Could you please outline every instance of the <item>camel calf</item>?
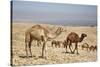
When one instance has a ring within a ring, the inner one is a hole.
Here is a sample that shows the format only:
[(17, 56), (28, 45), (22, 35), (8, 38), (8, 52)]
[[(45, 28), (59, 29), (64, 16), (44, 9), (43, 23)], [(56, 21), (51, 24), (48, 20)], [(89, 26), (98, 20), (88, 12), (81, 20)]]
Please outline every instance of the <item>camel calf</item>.
[(60, 49), (62, 42), (63, 41), (59, 41), (53, 40), (51, 43), (53, 48), (53, 45), (55, 45), (55, 47), (59, 47)]
[(88, 48), (90, 49), (88, 50), (93, 51), (97, 50), (97, 45), (93, 46), (93, 45)]
[(89, 46), (87, 43), (83, 43), (85, 44), (82, 44), (82, 51), (85, 47), (86, 48), (88, 52)]
[(63, 47), (66, 48), (67, 43), (65, 39), (63, 42)]

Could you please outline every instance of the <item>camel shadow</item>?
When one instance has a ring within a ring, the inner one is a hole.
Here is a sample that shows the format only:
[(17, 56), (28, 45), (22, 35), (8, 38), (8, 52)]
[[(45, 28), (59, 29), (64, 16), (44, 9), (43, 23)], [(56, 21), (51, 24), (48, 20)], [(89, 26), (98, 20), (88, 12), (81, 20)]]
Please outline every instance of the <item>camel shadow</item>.
[(22, 55), (18, 57), (23, 58), (34, 58), (35, 60), (39, 59), (43, 59), (47, 60), (47, 58), (45, 57), (39, 56), (37, 57), (33, 55), (34, 56), (28, 56), (28, 57), (24, 55), (23, 57)]
[(68, 54), (72, 54), (81, 55), (79, 53), (69, 52), (61, 52), (63, 53)]
[(28, 57), (24, 55), (25, 56), (18, 56), (21, 58), (32, 58), (37, 56), (28, 56)]
[(74, 54), (76, 53), (68, 52), (63, 52), (61, 53), (70, 54)]
[(47, 60), (47, 58), (45, 57), (39, 56), (34, 58), (35, 60), (42, 59)]
[(42, 56), (38, 56), (38, 58), (44, 59), (48, 59), (47, 58)]

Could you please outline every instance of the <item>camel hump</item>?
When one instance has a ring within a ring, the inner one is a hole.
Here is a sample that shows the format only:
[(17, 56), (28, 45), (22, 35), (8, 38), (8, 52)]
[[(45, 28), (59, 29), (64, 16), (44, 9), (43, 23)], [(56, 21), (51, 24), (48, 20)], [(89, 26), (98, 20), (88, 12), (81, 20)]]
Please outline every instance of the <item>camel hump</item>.
[(42, 26), (37, 24), (37, 25), (32, 26), (31, 28), (42, 28)]
[(41, 29), (45, 31), (47, 33), (49, 33), (49, 31), (44, 27), (38, 24), (31, 27), (31, 29), (35, 30), (33, 29), (37, 30)]
[(78, 41), (79, 37), (78, 34), (74, 33), (76, 32), (72, 32), (67, 36), (66, 40), (77, 41)]
[(71, 32), (70, 35), (78, 35), (74, 32)]
[(69, 35), (69, 36), (74, 38), (79, 37), (77, 33), (73, 32), (72, 31)]

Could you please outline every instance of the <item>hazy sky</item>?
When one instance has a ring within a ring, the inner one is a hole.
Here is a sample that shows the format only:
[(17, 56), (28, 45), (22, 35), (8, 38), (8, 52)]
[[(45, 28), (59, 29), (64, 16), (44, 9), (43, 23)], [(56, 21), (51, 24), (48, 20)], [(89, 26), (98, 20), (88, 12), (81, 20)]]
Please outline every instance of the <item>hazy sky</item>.
[(16, 21), (29, 21), (41, 23), (48, 23), (55, 24), (70, 25), (96, 25), (97, 19), (97, 7), (94, 5), (81, 5), (67, 4), (63, 4), (51, 3), (35, 2), (31, 1), (33, 2), (25, 1), (13, 1), (13, 20)]

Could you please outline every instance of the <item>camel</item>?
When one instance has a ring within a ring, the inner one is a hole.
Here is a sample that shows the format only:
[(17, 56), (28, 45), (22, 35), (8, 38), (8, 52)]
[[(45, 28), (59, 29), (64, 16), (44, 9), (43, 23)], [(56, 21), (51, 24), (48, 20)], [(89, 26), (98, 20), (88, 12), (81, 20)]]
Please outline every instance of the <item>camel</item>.
[(86, 48), (88, 52), (89, 46), (87, 43), (83, 43), (85, 44), (82, 44), (82, 51), (85, 47)]
[(56, 48), (58, 46), (60, 49), (62, 42), (63, 41), (59, 41), (53, 40), (51, 43), (53, 48), (53, 46), (54, 44)]
[(94, 47), (92, 44), (89, 48), (90, 51), (94, 51), (97, 50), (97, 46), (95, 45)]
[(63, 42), (63, 47), (66, 48), (66, 45), (67, 43), (65, 39)]
[(94, 50), (97, 50), (97, 45), (95, 45), (94, 48)]
[[(76, 52), (74, 51), (77, 50), (77, 54), (79, 54), (78, 51), (78, 42), (82, 42), (85, 37), (87, 37), (87, 35), (83, 33), (82, 33), (80, 38), (77, 33), (73, 32), (72, 32), (67, 36), (66, 41), (67, 41), (66, 44), (67, 42), (66, 47), (66, 54), (67, 52), (67, 47), (68, 45), (71, 52), (72, 53)], [(75, 43), (75, 49), (72, 51), (71, 49), (72, 43)]]
[[(44, 56), (45, 58), (44, 53), (46, 53), (46, 49), (45, 51), (46, 46), (46, 42), (56, 38), (58, 36), (63, 32), (63, 29), (61, 27), (57, 27), (59, 28), (54, 32), (50, 31), (46, 28), (42, 27), (44, 26), (39, 25), (35, 25), (33, 26), (26, 31), (25, 34), (25, 41), (26, 47), (25, 45), (26, 55), (27, 57), (32, 57), (31, 47), (31, 43), (34, 39), (35, 40), (38, 42), (42, 42), (43, 46), (42, 47), (42, 53), (41, 58), (44, 58)], [(29, 50), (30, 55), (31, 56), (29, 56), (28, 52)]]

